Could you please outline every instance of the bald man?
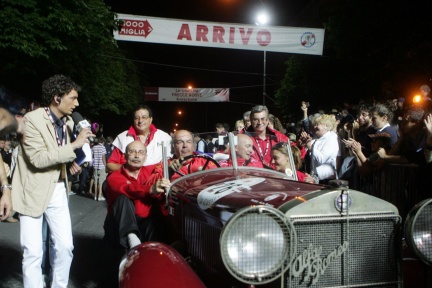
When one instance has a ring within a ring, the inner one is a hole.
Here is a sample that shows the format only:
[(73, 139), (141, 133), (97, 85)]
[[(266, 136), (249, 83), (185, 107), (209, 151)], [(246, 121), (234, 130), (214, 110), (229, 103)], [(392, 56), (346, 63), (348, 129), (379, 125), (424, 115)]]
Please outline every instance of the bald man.
[[(263, 168), (263, 165), (261, 161), (257, 161), (253, 156), (254, 152), (254, 147), (252, 138), (250, 136), (243, 134), (239, 134), (235, 137), (237, 137), (237, 144), (235, 147), (237, 159), (238, 166), (245, 166)], [(227, 167), (232, 166), (232, 159), (227, 160), (219, 161), (220, 167)]]
[(165, 217), (166, 213), (164, 208), (165, 200), (163, 193), (165, 189), (170, 187), (170, 180), (163, 178), (162, 166), (143, 166), (147, 156), (147, 148), (141, 141), (137, 140), (127, 145), (125, 152), (126, 163), (118, 170), (109, 175), (107, 179), (107, 194), (108, 212), (104, 224), (105, 236), (105, 240), (118, 249), (119, 247), (131, 248), (145, 241), (155, 241), (168, 242), (168, 230)]
[(218, 167), (213, 162), (209, 162), (206, 158), (200, 157), (187, 159), (185, 162), (184, 159), (189, 156), (196, 155), (195, 150), (194, 142), (192, 133), (186, 130), (179, 130), (174, 134), (173, 139), (173, 148), (174, 158), (170, 161), (169, 165), (170, 173), (170, 177), (171, 181), (175, 180), (182, 176), (196, 172), (202, 170), (212, 169)]

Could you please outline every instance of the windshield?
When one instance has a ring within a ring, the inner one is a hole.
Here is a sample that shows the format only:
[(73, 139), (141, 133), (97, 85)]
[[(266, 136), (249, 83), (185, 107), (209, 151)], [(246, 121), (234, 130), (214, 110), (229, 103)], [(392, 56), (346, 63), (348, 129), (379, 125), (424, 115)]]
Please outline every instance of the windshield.
[(229, 132), (206, 132), (193, 134), (187, 130), (176, 131), (170, 144), (166, 142), (165, 146), (170, 145), (173, 156), (172, 160), (164, 156), (164, 168), (168, 167), (165, 172), (165, 177), (168, 176), (172, 181), (182, 176), (204, 170), (213, 169), (220, 167), (231, 167), (234, 169), (241, 167), (251, 167), (267, 169), (272, 169), (286, 174), (286, 178), (292, 180), (298, 180), (296, 171), (301, 163), (300, 154), (297, 147), (293, 147), (289, 140), (284, 135), (264, 134)]

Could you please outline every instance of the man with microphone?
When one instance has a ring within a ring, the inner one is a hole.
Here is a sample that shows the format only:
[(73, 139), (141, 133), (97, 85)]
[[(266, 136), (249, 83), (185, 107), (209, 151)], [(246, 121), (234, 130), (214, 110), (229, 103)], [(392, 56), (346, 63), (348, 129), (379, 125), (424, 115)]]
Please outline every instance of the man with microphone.
[(14, 191), (12, 195), (13, 209), (20, 213), (20, 238), (23, 251), (23, 277), (24, 287), (43, 287), (43, 280), (41, 268), (42, 254), (42, 226), (44, 215), (48, 223), (54, 245), (54, 254), (52, 287), (67, 287), (69, 278), (69, 271), (73, 256), (72, 252), (73, 247), (71, 221), (68, 204), (66, 164), (71, 163), (69, 170), (71, 175), (78, 174), (81, 169), (77, 163), (73, 162), (76, 157), (74, 150), (80, 148), (89, 141), (87, 137), (95, 137), (88, 128), (83, 128), (72, 143), (71, 136), (73, 128), (73, 122), (70, 116), (78, 104), (78, 94), (80, 87), (67, 77), (63, 75), (55, 75), (44, 81), (42, 85), (42, 97), (48, 107), (40, 108), (26, 114), (25, 138), (19, 150), (17, 167), (13, 179), (12, 186)]

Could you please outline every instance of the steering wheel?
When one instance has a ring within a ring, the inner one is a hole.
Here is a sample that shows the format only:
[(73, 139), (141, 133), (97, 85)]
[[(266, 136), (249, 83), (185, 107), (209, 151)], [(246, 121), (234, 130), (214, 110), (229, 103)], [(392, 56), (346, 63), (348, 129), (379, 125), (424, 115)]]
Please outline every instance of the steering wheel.
[(186, 156), (181, 162), (187, 161), (187, 160), (195, 158), (202, 158), (206, 159), (206, 161), (202, 169), (202, 170), (206, 170), (206, 168), (210, 162), (214, 163), (217, 167), (220, 167), (220, 165), (216, 160), (209, 156), (205, 154), (191, 154), (193, 155)]

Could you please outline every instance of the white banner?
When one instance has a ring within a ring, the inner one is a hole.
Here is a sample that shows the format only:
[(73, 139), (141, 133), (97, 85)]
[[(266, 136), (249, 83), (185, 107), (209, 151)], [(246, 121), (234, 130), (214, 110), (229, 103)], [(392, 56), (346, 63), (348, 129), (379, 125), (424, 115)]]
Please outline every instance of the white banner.
[(229, 88), (178, 88), (156, 87), (145, 87), (145, 101), (158, 101), (181, 102), (229, 102)]
[(118, 40), (127, 41), (143, 42), (165, 44), (186, 45), (219, 48), (223, 48), (253, 50), (303, 54), (318, 55), (322, 55), (324, 39), (324, 29), (269, 26), (263, 26), (240, 24), (214, 23), (210, 22), (160, 18), (122, 14), (118, 14), (118, 18), (124, 22), (120, 31), (114, 31), (114, 38)]

